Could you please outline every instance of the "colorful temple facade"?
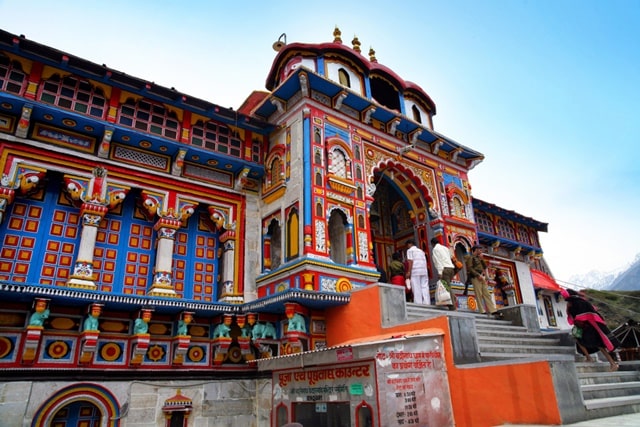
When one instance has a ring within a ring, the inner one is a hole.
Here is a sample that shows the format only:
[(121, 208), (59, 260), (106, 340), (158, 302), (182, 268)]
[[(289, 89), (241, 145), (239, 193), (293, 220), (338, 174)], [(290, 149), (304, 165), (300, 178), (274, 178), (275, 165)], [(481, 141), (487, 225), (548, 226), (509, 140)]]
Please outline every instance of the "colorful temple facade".
[[(506, 282), (494, 296), (499, 308), (534, 306), (540, 329), (567, 329), (557, 287), (543, 258), (538, 236), (548, 225), (472, 197), (468, 172), (484, 160), (482, 154), (435, 131), (436, 104), (421, 87), (402, 78), (376, 60), (374, 49), (363, 55), (357, 37), (347, 47), (336, 28), (332, 42), (316, 44), (276, 42), (277, 54), (266, 78), (266, 91), (252, 92), (238, 110), (230, 109), (74, 56), (20, 36), (0, 31), (0, 295), (0, 371), (3, 381), (2, 417), (36, 427), (53, 425), (148, 426), (236, 425), (281, 426), (288, 422), (333, 414), (355, 426), (411, 424), (484, 426), (496, 419), (483, 399), (471, 403), (455, 390), (462, 380), (454, 375), (446, 320), (386, 326), (377, 307), (377, 295), (396, 295), (387, 308), (404, 303), (404, 293), (379, 282), (378, 267), (387, 270), (393, 252), (403, 250), (407, 239), (415, 239), (431, 260), (429, 240), (437, 236), (461, 260), (477, 242), (485, 247), (490, 278), (498, 273)], [(563, 417), (557, 404), (546, 403), (540, 412), (508, 413), (506, 421), (558, 422)], [(398, 335), (415, 334), (402, 343), (403, 357), (414, 358), (412, 371), (393, 359), (400, 353), (378, 348), (381, 338), (398, 345)], [(463, 296), (465, 270), (453, 282), (460, 312), (477, 310), (473, 292)], [(387, 406), (385, 394), (406, 397), (415, 410), (394, 411)], [(307, 354), (318, 367), (301, 375), (286, 360), (302, 360)], [(533, 389), (524, 383), (520, 391), (553, 393), (553, 386), (542, 380)], [(442, 411), (414, 404), (438, 398)], [(327, 378), (348, 378), (358, 381), (326, 383)], [(416, 384), (431, 383), (434, 395)]]

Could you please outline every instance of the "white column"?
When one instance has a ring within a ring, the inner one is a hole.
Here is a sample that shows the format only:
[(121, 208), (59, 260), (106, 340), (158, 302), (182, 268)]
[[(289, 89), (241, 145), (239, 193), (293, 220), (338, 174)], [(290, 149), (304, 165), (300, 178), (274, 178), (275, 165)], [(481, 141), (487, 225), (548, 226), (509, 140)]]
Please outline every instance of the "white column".
[(90, 289), (96, 289), (96, 285), (93, 279), (93, 270), (94, 252), (98, 228), (104, 216), (108, 212), (108, 207), (90, 203), (83, 203), (81, 210), (82, 225), (81, 238), (73, 274), (66, 286)]

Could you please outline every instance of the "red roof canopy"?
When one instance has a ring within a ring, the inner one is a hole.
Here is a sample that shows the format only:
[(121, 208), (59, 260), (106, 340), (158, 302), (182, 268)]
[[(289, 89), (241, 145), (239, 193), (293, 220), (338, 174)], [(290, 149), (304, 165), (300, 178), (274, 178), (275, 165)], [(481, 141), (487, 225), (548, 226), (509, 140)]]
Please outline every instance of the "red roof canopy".
[(534, 286), (534, 288), (548, 290), (556, 292), (560, 292), (562, 289), (551, 276), (548, 275), (539, 270), (531, 269), (531, 273)]

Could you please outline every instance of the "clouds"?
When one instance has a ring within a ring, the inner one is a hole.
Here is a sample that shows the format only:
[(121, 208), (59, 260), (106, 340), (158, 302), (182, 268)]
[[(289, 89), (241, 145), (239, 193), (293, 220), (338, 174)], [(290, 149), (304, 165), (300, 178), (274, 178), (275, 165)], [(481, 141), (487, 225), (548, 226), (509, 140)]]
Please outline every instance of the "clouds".
[(486, 155), (486, 160), (470, 172), (474, 196), (549, 224), (549, 232), (541, 237), (546, 260), (557, 278), (565, 280), (575, 274), (596, 269), (606, 271), (625, 265), (640, 251), (639, 197), (640, 113), (636, 100), (640, 99), (640, 3), (623, 1), (567, 0), (551, 2), (527, 1), (423, 1), (391, 3), (387, 1), (349, 2), (328, 0), (319, 5), (290, 1), (221, 3), (204, 1), (175, 2), (161, 1), (112, 2), (65, 1), (63, 6), (52, 2), (7, 0), (0, 2), (4, 29), (58, 49), (227, 107), (238, 108), (253, 90), (264, 90), (265, 80), (275, 54), (270, 45), (284, 32), (288, 42), (327, 42), (333, 39), (332, 32), (336, 24), (341, 30), (344, 45), (357, 35), (365, 52), (374, 47), (379, 62), (422, 87), (437, 104), (436, 130)]

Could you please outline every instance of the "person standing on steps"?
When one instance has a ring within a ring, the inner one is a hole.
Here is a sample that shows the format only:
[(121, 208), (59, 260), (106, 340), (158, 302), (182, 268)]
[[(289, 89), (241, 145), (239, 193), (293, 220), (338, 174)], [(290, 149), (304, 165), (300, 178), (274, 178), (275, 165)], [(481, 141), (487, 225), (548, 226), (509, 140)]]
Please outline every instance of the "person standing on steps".
[(575, 325), (580, 331), (573, 336), (576, 338), (576, 345), (578, 349), (585, 357), (588, 362), (593, 361), (590, 355), (599, 351), (602, 353), (610, 364), (610, 371), (617, 371), (619, 367), (618, 363), (614, 360), (610, 353), (621, 345), (616, 338), (612, 336), (602, 316), (592, 304), (572, 289), (562, 289), (561, 294), (567, 303), (567, 320), (570, 325)]
[(449, 310), (455, 311), (456, 307), (455, 303), (456, 297), (453, 291), (452, 292), (451, 282), (455, 273), (455, 267), (452, 261), (451, 253), (447, 247), (441, 244), (438, 238), (435, 237), (431, 239), (433, 260), (439, 279), (443, 281), (444, 285), (451, 297), (452, 304), (448, 306)]
[(485, 276), (485, 271), (487, 267), (486, 263), (481, 257), (482, 246), (476, 245), (472, 247), (471, 254), (465, 257), (465, 263), (468, 277), (470, 278), (481, 314), (489, 313), (498, 319), (503, 319), (503, 314), (498, 312), (489, 291)]
[(428, 269), (427, 267), (426, 256), (423, 250), (415, 246), (415, 241), (412, 239), (408, 239), (406, 243), (408, 247), (406, 255), (408, 263), (406, 271), (406, 278), (410, 280), (414, 301), (415, 303), (419, 304), (430, 305), (430, 296), (428, 282)]

